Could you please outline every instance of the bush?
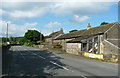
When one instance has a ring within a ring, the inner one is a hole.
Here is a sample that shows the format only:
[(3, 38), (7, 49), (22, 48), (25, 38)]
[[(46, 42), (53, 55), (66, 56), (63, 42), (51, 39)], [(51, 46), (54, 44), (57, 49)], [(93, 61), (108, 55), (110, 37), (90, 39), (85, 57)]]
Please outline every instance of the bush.
[(28, 46), (28, 43), (25, 42), (23, 45), (24, 46)]
[(45, 42), (41, 41), (37, 41), (36, 43), (37, 45)]
[(56, 45), (54, 45), (53, 48), (62, 48), (62, 46), (58, 44)]
[(26, 45), (30, 46), (33, 46), (33, 42), (30, 42)]
[(8, 44), (4, 43), (1, 43), (0, 46), (6, 46)]

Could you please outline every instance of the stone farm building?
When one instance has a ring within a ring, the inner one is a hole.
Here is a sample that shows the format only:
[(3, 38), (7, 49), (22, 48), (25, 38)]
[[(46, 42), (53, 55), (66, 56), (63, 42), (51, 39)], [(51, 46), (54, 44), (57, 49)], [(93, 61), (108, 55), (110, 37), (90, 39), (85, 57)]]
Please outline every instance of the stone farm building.
[(61, 40), (61, 45), (63, 46), (62, 49), (66, 51), (68, 53), (75, 54), (79, 54), (79, 52), (88, 52), (96, 54), (113, 54), (118, 55), (118, 53), (119, 49), (120, 49), (118, 45), (119, 38), (118, 34), (119, 35), (118, 33), (120, 32), (120, 24), (116, 22), (115, 23), (111, 23), (103, 25), (102, 25), (95, 27), (91, 27), (89, 23), (88, 25), (88, 29), (84, 29), (84, 30), (77, 31), (70, 33), (64, 34), (60, 36), (57, 38), (55, 39), (57, 40)]
[(54, 44), (60, 44), (60, 41), (62, 40), (55, 40), (55, 39), (64, 34), (62, 27), (59, 31), (53, 32), (49, 35), (47, 36), (45, 36), (45, 43), (46, 45), (50, 45), (50, 46)]

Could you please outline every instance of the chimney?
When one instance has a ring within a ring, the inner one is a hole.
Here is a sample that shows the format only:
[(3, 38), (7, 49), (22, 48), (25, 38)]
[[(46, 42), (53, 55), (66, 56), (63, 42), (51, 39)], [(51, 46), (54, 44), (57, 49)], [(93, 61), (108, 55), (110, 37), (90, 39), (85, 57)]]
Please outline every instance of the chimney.
[(60, 31), (63, 31), (62, 27), (61, 29), (60, 27)]
[(90, 29), (91, 27), (90, 23), (88, 23), (87, 29)]
[(54, 31), (51, 32), (54, 33)]

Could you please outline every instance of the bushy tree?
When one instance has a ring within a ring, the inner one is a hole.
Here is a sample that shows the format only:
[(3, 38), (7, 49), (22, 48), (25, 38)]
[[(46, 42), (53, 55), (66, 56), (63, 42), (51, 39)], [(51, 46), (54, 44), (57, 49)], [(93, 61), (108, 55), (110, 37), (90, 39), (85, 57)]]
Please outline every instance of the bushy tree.
[(4, 37), (2, 37), (2, 43), (6, 43), (6, 38)]
[(27, 39), (24, 37), (18, 37), (17, 42), (19, 42), (20, 45), (23, 45), (26, 41), (27, 43)]
[(39, 32), (35, 30), (29, 30), (25, 33), (24, 37), (31, 41), (36, 41), (40, 40), (40, 32)]
[(29, 30), (25, 33), (24, 37), (28, 40), (34, 44), (38, 43), (36, 42), (38, 41), (42, 41), (44, 38), (43, 34), (42, 34), (36, 30)]
[(103, 22), (99, 25), (103, 25), (108, 24), (107, 22)]
[(79, 30), (74, 29), (74, 30), (69, 31), (69, 33), (74, 32)]

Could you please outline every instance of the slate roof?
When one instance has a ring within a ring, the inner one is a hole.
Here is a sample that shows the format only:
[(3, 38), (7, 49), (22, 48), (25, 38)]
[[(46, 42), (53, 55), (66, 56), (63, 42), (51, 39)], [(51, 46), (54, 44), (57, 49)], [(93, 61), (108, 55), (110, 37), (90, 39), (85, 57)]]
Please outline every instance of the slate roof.
[(65, 34), (57, 38), (58, 40), (63, 39), (77, 38), (83, 36), (81, 37), (86, 36), (87, 36), (91, 35), (89, 36), (94, 35), (102, 34), (115, 24), (118, 22), (114, 22), (116, 23), (105, 24), (107, 25), (102, 25), (97, 27), (93, 27), (89, 29), (86, 29), (74, 32)]
[(62, 35), (57, 38), (56, 39), (56, 40), (67, 39), (80, 37), (84, 31), (88, 30), (86, 29), (78, 31), (77, 31), (65, 34)]
[[(73, 40), (67, 41), (67, 43), (81, 43), (81, 40), (86, 39), (90, 37), (92, 37), (87, 35), (87, 36), (82, 36), (82, 37), (79, 37), (75, 39), (72, 39)], [(92, 35), (92, 36), (94, 36)]]
[(64, 34), (63, 31), (59, 30), (61, 31), (54, 32), (47, 36), (44, 37), (46, 38), (55, 38), (57, 36), (61, 34)]
[(66, 43), (78, 43), (76, 42), (80, 43), (82, 41), (80, 40), (86, 39), (92, 36), (103, 34), (105, 32), (111, 27), (115, 24), (117, 25), (116, 21), (115, 23), (111, 23), (109, 24), (103, 25), (96, 27), (91, 28), (87, 30), (83, 33), (82, 33), (81, 37), (79, 37), (75, 39), (69, 41)]
[(105, 32), (111, 27), (115, 24), (117, 23), (111, 23), (109, 24), (103, 25), (96, 27), (91, 28), (84, 32), (82, 36), (87, 35), (94, 35), (103, 34)]

